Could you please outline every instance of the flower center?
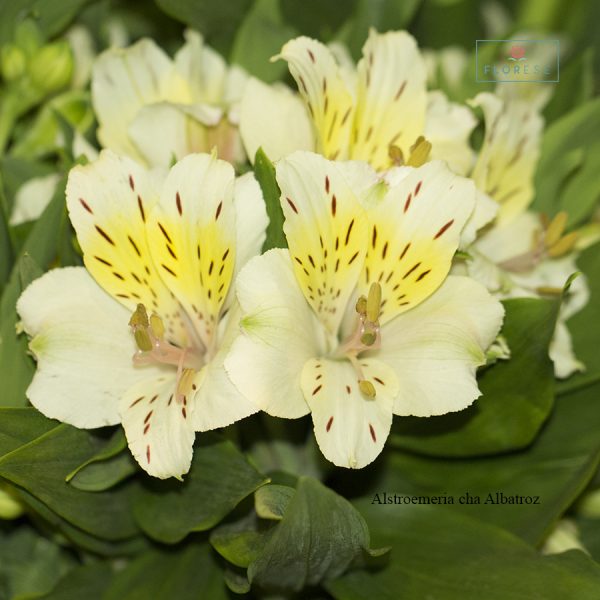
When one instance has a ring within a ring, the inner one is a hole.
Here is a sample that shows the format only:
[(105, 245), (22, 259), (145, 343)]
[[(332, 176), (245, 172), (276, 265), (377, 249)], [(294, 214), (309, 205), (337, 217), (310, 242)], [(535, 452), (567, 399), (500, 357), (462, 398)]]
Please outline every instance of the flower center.
[(133, 357), (134, 365), (144, 365), (160, 363), (177, 366), (176, 400), (180, 402), (191, 392), (195, 374), (202, 368), (205, 362), (205, 352), (193, 347), (181, 348), (171, 343), (164, 338), (164, 325), (160, 317), (155, 312), (149, 317), (143, 304), (138, 304), (129, 322), (138, 348)]
[(561, 211), (550, 221), (546, 218), (542, 220), (542, 230), (536, 230), (532, 243), (532, 248), (528, 251), (506, 260), (497, 265), (504, 270), (516, 273), (531, 271), (545, 258), (557, 258), (564, 255), (573, 249), (578, 237), (578, 232), (571, 232), (563, 235), (568, 217), (566, 212)]
[(381, 337), (379, 319), (381, 309), (382, 291), (379, 283), (372, 283), (367, 297), (360, 295), (355, 306), (359, 317), (357, 325), (354, 331), (340, 346), (334, 355), (348, 359), (353, 366), (358, 376), (359, 387), (363, 395), (371, 399), (375, 397), (376, 393), (374, 385), (365, 376), (357, 357), (362, 351), (378, 349), (381, 345)]

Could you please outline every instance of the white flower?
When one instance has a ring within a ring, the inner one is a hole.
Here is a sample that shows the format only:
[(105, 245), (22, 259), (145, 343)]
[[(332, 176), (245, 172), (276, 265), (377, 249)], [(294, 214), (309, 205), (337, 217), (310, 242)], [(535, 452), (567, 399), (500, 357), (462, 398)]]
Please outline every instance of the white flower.
[[(562, 227), (550, 240), (552, 244), (546, 243), (551, 228), (544, 229), (540, 216), (532, 212), (524, 212), (508, 223), (499, 223), (484, 233), (468, 251), (472, 259), (465, 262), (469, 275), (481, 282), (499, 298), (537, 297), (549, 293), (559, 294), (570, 275), (578, 271), (576, 263), (577, 254), (571, 251), (576, 241), (576, 233), (563, 235)], [(554, 363), (555, 377), (565, 378), (577, 371), (584, 370), (584, 366), (575, 356), (566, 322), (571, 316), (583, 308), (589, 300), (589, 292), (585, 276), (581, 275), (572, 282), (568, 293), (561, 306), (554, 335), (550, 345), (549, 354)], [(562, 212), (553, 223), (566, 222), (566, 215)]]
[(215, 146), (220, 157), (233, 162), (243, 160), (244, 156), (237, 129), (236, 105), (246, 80), (246, 74), (238, 67), (228, 68), (222, 57), (204, 44), (201, 37), (197, 32), (187, 31), (185, 44), (171, 60), (151, 39), (143, 39), (127, 49), (113, 48), (101, 54), (94, 66), (92, 80), (93, 105), (99, 121), (98, 138), (103, 147), (128, 156), (147, 165), (169, 166), (175, 158), (179, 159), (192, 152), (210, 152)]
[(476, 122), (469, 109), (449, 102), (441, 91), (427, 95), (425, 64), (414, 39), (406, 32), (389, 32), (381, 35), (372, 29), (363, 50), (363, 56), (354, 71), (344, 59), (341, 66), (335, 58), (340, 56), (339, 48), (333, 51), (315, 40), (301, 36), (285, 44), (278, 58), (286, 60), (295, 79), (303, 102), (284, 88), (266, 85), (256, 80), (250, 80), (244, 92), (240, 110), (240, 132), (250, 159), (261, 145), (271, 160), (277, 160), (295, 150), (314, 150), (333, 160), (366, 160), (379, 172), (396, 164), (400, 153), (409, 165), (416, 141), (423, 135), (432, 143), (430, 155), (426, 153), (424, 158), (445, 159), (456, 172), (464, 173), (471, 166), (473, 154), (467, 141)]
[(396, 186), (389, 187), (364, 165), (329, 161), (318, 155), (299, 151), (277, 164), (277, 179), (281, 190), (288, 250), (272, 250), (250, 261), (238, 276), (237, 293), (242, 310), (242, 334), (234, 343), (224, 365), (237, 389), (271, 415), (295, 419), (312, 412), (316, 438), (324, 455), (338, 466), (359, 468), (371, 463), (381, 451), (390, 429), (393, 414), (427, 416), (462, 410), (480, 396), (475, 375), (477, 367), (485, 363), (485, 351), (497, 335), (503, 316), (502, 306), (478, 283), (466, 277), (446, 277), (462, 231), (475, 203), (474, 183), (454, 175), (437, 160), (407, 173)]
[(257, 411), (228, 381), (222, 366), (225, 353), (237, 333), (238, 308), (230, 288), (235, 272), (262, 247), (267, 220), (260, 189), (251, 174), (235, 180), (232, 166), (209, 155), (190, 155), (175, 165), (166, 176), (148, 172), (129, 159), (104, 151), (97, 162), (71, 170), (67, 188), (67, 204), (87, 268), (65, 268), (50, 271), (27, 288), (16, 305), (26, 331), (32, 338), (30, 347), (39, 365), (26, 396), (45, 415), (85, 429), (122, 423), (133, 455), (146, 471), (155, 477), (181, 477), (190, 467), (195, 432), (225, 426)]

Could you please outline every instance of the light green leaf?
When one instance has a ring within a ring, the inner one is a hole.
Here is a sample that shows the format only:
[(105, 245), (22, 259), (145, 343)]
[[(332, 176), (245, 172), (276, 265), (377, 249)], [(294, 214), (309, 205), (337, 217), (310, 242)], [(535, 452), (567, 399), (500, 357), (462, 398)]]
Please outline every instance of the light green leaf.
[(177, 543), (193, 531), (202, 531), (212, 528), (240, 502), (268, 480), (249, 464), (232, 442), (224, 440), (215, 434), (201, 434), (197, 439), (190, 471), (182, 483), (173, 479), (163, 481), (151, 478), (145, 478), (138, 488), (134, 498), (134, 513), (140, 527), (154, 539), (167, 543)]
[(506, 316), (501, 333), (505, 337), (511, 352), (511, 359), (499, 361), (483, 371), (478, 378), (482, 396), (470, 407), (460, 412), (431, 418), (421, 418), (413, 417), (396, 419), (391, 440), (395, 445), (431, 455), (457, 457), (495, 453), (524, 447), (533, 440), (552, 409), (554, 394), (554, 373), (552, 363), (548, 356), (548, 346), (553, 333), (558, 309), (558, 301), (535, 299), (514, 299), (505, 301)]
[(291, 487), (280, 485), (269, 485), (259, 488), (255, 493), (255, 509), (258, 516), (263, 519), (281, 520), (283, 517), (290, 501), (295, 494), (295, 490)]
[(597, 174), (600, 167), (600, 99), (596, 98), (578, 107), (554, 122), (547, 128), (542, 141), (541, 155), (536, 174), (535, 183), (536, 195), (533, 206), (537, 210), (552, 215), (561, 210), (565, 210), (569, 215), (568, 226), (579, 223), (588, 217), (596, 207), (599, 197), (597, 181)]

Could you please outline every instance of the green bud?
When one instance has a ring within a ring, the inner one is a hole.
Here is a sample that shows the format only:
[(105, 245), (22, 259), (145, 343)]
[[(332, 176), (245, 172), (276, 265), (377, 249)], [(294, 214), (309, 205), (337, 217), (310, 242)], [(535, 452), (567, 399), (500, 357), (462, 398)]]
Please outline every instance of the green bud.
[(1, 63), (2, 75), (5, 81), (9, 82), (20, 78), (24, 73), (26, 69), (26, 57), (24, 52), (20, 48), (13, 44), (8, 44), (1, 49)]
[(26, 19), (18, 24), (15, 30), (14, 39), (15, 44), (24, 52), (27, 58), (31, 58), (38, 52), (42, 45), (44, 40), (41, 31), (33, 19)]
[(33, 85), (40, 90), (46, 93), (53, 93), (67, 86), (71, 79), (73, 71), (73, 59), (71, 47), (68, 42), (63, 40), (44, 46), (31, 60), (29, 67), (29, 72)]

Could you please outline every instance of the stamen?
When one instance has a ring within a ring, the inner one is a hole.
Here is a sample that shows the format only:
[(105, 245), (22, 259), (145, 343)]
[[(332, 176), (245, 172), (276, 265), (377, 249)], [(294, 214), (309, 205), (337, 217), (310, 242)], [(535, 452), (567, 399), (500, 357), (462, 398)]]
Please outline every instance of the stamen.
[(359, 386), (360, 390), (363, 395), (370, 399), (374, 399), (376, 396), (376, 391), (374, 385), (370, 381), (366, 380), (359, 380)]
[(413, 167), (417, 167), (421, 166), (427, 162), (432, 146), (430, 142), (426, 140), (423, 136), (419, 136), (413, 145), (410, 149), (410, 155), (406, 164)]

